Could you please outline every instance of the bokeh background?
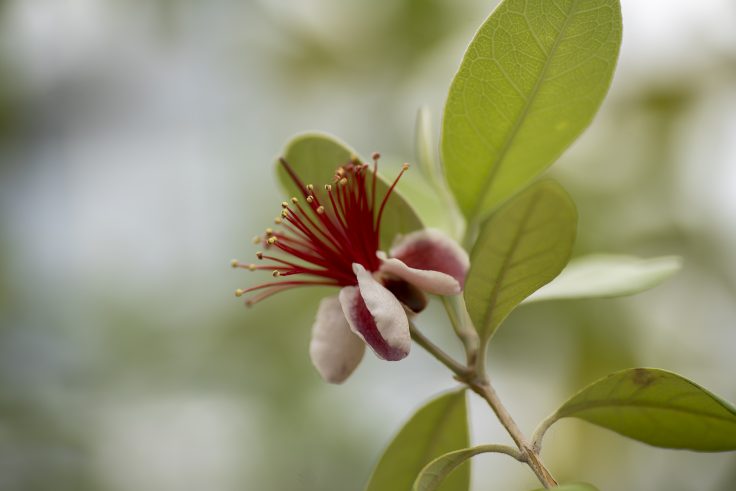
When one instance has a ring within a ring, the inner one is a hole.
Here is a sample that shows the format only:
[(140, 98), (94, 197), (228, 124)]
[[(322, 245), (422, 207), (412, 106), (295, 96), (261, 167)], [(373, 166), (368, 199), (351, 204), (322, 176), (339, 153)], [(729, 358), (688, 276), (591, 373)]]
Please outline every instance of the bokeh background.
[[(414, 118), (420, 105), (429, 106), (437, 129), (447, 88), (466, 45), (495, 2), (476, 0), (209, 0), (0, 0), (0, 489), (74, 491), (193, 490), (360, 491), (383, 447), (416, 405), (454, 384), (443, 368), (418, 348), (401, 364), (382, 363), (369, 356), (345, 386), (322, 384), (309, 362), (307, 347), (316, 296), (309, 292), (287, 294), (246, 310), (231, 292), (254, 282), (254, 276), (229, 269), (229, 259), (254, 254), (249, 239), (270, 223), (282, 200), (273, 177), (273, 160), (291, 135), (312, 128), (337, 134), (365, 155), (375, 150), (412, 162)], [(519, 309), (494, 339), (490, 364), (498, 391), (527, 433), (575, 389), (611, 371), (632, 366), (658, 366), (677, 371), (736, 402), (736, 34), (736, 4), (731, 0), (623, 0), (624, 42), (611, 92), (593, 125), (551, 171), (573, 194), (581, 211), (578, 252), (619, 252), (650, 256), (680, 253), (685, 259), (684, 271), (666, 284), (633, 298), (541, 304)], [(736, 489), (736, 455), (657, 450), (581, 423), (564, 420), (549, 432), (543, 456), (559, 479), (589, 480), (604, 489), (731, 491)], [(473, 489), (532, 489), (536, 484), (529, 470), (501, 456), (479, 456), (474, 462)], [(474, 442), (509, 441), (487, 409), (474, 398), (471, 405)], [(458, 351), (436, 305), (418, 321), (434, 340)]]

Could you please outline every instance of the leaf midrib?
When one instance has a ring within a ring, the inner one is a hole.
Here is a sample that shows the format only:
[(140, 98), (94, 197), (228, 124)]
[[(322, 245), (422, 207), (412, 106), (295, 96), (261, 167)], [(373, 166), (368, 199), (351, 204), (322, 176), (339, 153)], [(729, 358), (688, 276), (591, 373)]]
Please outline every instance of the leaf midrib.
[[(429, 475), (429, 481), (424, 483), (435, 487), (429, 489), (436, 489), (447, 476), (466, 461), (477, 455), (485, 453), (493, 453), (494, 451), (487, 448), (483, 445), (457, 450), (457, 454), (454, 459), (448, 459), (444, 466), (440, 470), (443, 472), (449, 468), (449, 471), (441, 475), (436, 472), (433, 474)], [(427, 474), (423, 474), (425, 477)]]
[[(521, 239), (525, 233), (526, 225), (530, 219), (531, 215), (541, 198), (542, 190), (540, 189), (535, 193), (530, 202), (528, 207), (525, 211), (508, 253), (504, 259), (492, 291), (489, 301), (488, 308), (483, 318), (484, 339), (488, 339), (496, 329), (487, 327), (492, 320), (493, 316), (501, 288), (509, 269), (510, 262), (514, 255)], [(490, 330), (489, 333), (484, 331)]]
[(440, 416), (436, 429), (438, 430), (431, 434), (426, 447), (419, 461), (423, 467), (431, 461), (431, 456), (438, 444), (439, 436), (442, 432), (443, 427), (455, 408), (456, 404), (464, 401), (465, 396), (462, 390), (460, 394), (456, 394), (446, 407)]
[(471, 219), (476, 217), (484, 205), (488, 193), (498, 172), (502, 166), (510, 148), (516, 137), (539, 92), (542, 83), (546, 76), (552, 62), (553, 57), (561, 42), (573, 16), (572, 12), (575, 10), (580, 0), (573, 0), (564, 22), (549, 51), (547, 59), (522, 109), (514, 123), (496, 159), (496, 164), (492, 166), (490, 171), (484, 182), (479, 199), (477, 199), (470, 215)]
[(731, 418), (710, 413), (700, 410), (694, 410), (678, 407), (667, 406), (661, 403), (646, 401), (617, 401), (613, 402), (605, 401), (599, 402), (584, 402), (564, 407), (565, 411), (560, 411), (557, 419), (568, 417), (576, 417), (584, 419), (574, 413), (591, 409), (606, 408), (604, 407), (620, 408), (633, 407), (664, 410), (709, 418), (724, 421), (736, 425), (736, 414)]

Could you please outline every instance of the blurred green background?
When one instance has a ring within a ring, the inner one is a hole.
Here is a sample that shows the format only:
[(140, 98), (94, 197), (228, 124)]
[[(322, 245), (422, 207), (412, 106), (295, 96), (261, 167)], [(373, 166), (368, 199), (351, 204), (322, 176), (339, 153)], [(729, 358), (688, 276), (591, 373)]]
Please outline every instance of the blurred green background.
[[(443, 368), (419, 349), (400, 364), (383, 363), (369, 355), (345, 386), (324, 385), (310, 365), (306, 346), (316, 305), (314, 291), (284, 294), (247, 311), (231, 292), (257, 279), (229, 268), (230, 257), (249, 258), (254, 251), (250, 241), (278, 212), (281, 199), (272, 172), (272, 160), (293, 133), (314, 129), (335, 133), (366, 155), (375, 150), (412, 162), (414, 118), (419, 105), (429, 105), (437, 128), (446, 91), (466, 45), (493, 5), (493, 1), (236, 0), (0, 0), (0, 489), (74, 491), (193, 490), (360, 491), (381, 451), (415, 406), (454, 383)], [(657, 366), (676, 371), (736, 402), (736, 4), (731, 0), (623, 0), (624, 43), (612, 90), (594, 124), (552, 170), (578, 201), (581, 219), (577, 251), (685, 256), (685, 270), (661, 287), (629, 299), (540, 304), (519, 309), (494, 339), (490, 364), (497, 389), (527, 433), (575, 389), (611, 371), (629, 366)], [(563, 421), (549, 433), (543, 457), (559, 479), (589, 480), (604, 489), (732, 491), (736, 488), (736, 455), (658, 450), (574, 421)], [(536, 484), (528, 469), (497, 455), (475, 459), (473, 489), (530, 489)], [(479, 400), (471, 404), (475, 443), (509, 440)], [(459, 351), (436, 305), (417, 320), (434, 340)]]

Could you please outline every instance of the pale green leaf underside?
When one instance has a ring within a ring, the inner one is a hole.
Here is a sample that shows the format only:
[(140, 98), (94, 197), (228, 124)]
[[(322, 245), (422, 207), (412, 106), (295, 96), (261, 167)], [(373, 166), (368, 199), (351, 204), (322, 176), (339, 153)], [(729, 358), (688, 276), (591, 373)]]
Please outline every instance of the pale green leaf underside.
[(694, 383), (676, 374), (661, 369), (638, 368), (624, 370), (610, 375), (586, 387), (563, 405), (556, 413), (556, 419), (567, 417), (576, 417), (654, 446), (702, 451), (719, 451), (736, 450), (736, 408)]
[[(425, 176), (412, 166), (402, 177), (400, 181), (401, 195), (411, 206), (424, 227), (441, 230), (454, 239), (459, 240), (463, 224), (463, 217), (459, 215), (459, 222), (456, 218), (459, 214), (456, 209), (451, 208), (445, 200), (440, 196), (440, 192), (429, 183)], [(401, 166), (389, 164), (383, 165), (383, 174), (388, 176), (397, 174)], [(388, 161), (390, 157), (384, 159)]]
[(594, 254), (573, 259), (557, 278), (535, 292), (525, 300), (525, 303), (549, 300), (612, 297), (629, 295), (653, 288), (680, 270), (683, 261), (680, 257), (669, 256), (645, 259), (626, 255), (604, 254)]
[[(310, 133), (296, 136), (287, 143), (282, 156), (294, 169), (305, 184), (312, 184), (318, 189), (322, 189), (325, 184), (333, 184), (336, 169), (341, 165), (348, 163), (357, 153), (335, 137), (320, 133)], [(381, 223), (381, 248), (387, 250), (397, 235), (422, 228), (422, 223), (418, 216), (398, 191), (394, 190), (386, 206)], [(289, 196), (302, 196), (283, 168), (277, 163), (277, 177)], [(380, 202), (389, 186), (381, 177), (379, 167), (379, 178), (377, 188), (377, 201)]]
[[(468, 432), (466, 398), (464, 389), (445, 394), (431, 401), (417, 411), (396, 436), (385, 451), (374, 471), (365, 491), (409, 491), (418, 473), (433, 459), (448, 452), (468, 446)], [(463, 466), (445, 481), (440, 489), (444, 491), (468, 491), (470, 476), (470, 466)]]
[[(564, 484), (549, 488), (553, 491), (599, 491), (596, 487), (586, 483), (572, 483), (568, 484)], [(533, 491), (548, 491), (543, 488), (538, 488)]]
[(441, 179), (443, 172), (436, 155), (435, 139), (433, 135), (431, 120), (431, 115), (427, 107), (423, 107), (418, 110), (415, 131), (415, 156), (422, 173), (434, 184)]
[(450, 88), (444, 115), (441, 151), (449, 183), (465, 215), (470, 219), (482, 216), (524, 186), (553, 162), (591, 121), (609, 87), (618, 54), (621, 38), (621, 18), (619, 0), (504, 0), (482, 26), (469, 46)]
[[(445, 180), (441, 162), (436, 153), (436, 143), (431, 123), (431, 118), (428, 108), (422, 107), (417, 114), (415, 142), (415, 155), (421, 174), (420, 179), (414, 179), (418, 173), (411, 173), (402, 191), (419, 212), (422, 222), (428, 227), (441, 229), (456, 240), (461, 241), (464, 230), (465, 219), (458, 209), (454, 198), (449, 189)], [(412, 192), (412, 183), (421, 180), (424, 184), (421, 189), (425, 192)]]
[(514, 198), (497, 211), (483, 224), (471, 254), (471, 266), (466, 280), (464, 294), (469, 314), (482, 339), (489, 339), (497, 327), (516, 306), (529, 295), (556, 277), (568, 262), (576, 235), (577, 215), (575, 206), (563, 188), (555, 182), (547, 180), (535, 184)]
[(445, 454), (435, 459), (424, 467), (415, 480), (412, 491), (434, 491), (440, 488), (441, 484), (448, 478), (455, 469), (472, 457), (479, 454), (498, 452), (507, 453), (500, 449), (505, 446), (495, 445), (482, 445), (480, 446), (458, 450)]

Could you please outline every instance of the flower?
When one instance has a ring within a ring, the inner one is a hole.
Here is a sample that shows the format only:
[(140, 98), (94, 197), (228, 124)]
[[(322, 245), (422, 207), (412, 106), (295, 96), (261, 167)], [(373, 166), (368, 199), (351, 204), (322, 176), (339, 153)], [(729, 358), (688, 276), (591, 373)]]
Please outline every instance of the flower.
[(396, 240), (388, 255), (379, 249), (381, 220), (388, 200), (400, 178), (409, 167), (406, 163), (378, 204), (376, 174), (379, 155), (373, 154), (373, 169), (355, 159), (337, 169), (332, 183), (321, 189), (305, 184), (285, 160), (279, 160), (302, 195), (282, 204), (281, 216), (275, 219), (279, 230), (269, 229), (253, 241), (263, 245), (265, 251), (258, 251), (255, 256), (265, 264), (245, 264), (233, 259), (232, 266), (253, 271), (268, 269), (277, 280), (235, 292), (237, 296), (248, 295), (245, 305), (251, 305), (280, 292), (296, 287), (318, 285), (340, 287), (339, 295), (325, 298), (320, 303), (312, 331), (310, 357), (321, 376), (330, 383), (342, 383), (360, 363), (367, 343), (379, 358), (392, 361), (401, 360), (409, 354), (411, 342), (408, 317), (423, 310), (427, 302), (423, 292), (441, 295), (453, 295), (461, 292), (469, 264), (467, 253), (453, 240), (436, 230), (426, 229), (413, 232)]

